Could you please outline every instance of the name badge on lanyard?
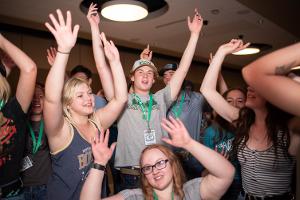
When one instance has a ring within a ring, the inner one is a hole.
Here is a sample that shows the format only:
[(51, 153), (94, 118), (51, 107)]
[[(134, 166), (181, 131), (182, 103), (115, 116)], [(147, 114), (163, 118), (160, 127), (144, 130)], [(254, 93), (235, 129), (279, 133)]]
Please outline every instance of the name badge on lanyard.
[(27, 156), (23, 158), (22, 163), (21, 171), (24, 171), (32, 167), (33, 167), (33, 161), (31, 157), (29, 157), (35, 155), (41, 145), (42, 137), (44, 129), (44, 124), (43, 120), (41, 120), (39, 129), (38, 138), (37, 140), (34, 133), (34, 132), (30, 123), (27, 123), (32, 140), (33, 143), (32, 148), (32, 155), (27, 155)]
[(155, 130), (147, 129), (148, 130), (144, 130), (144, 139), (145, 145), (149, 145), (156, 144), (156, 139)]
[(156, 142), (156, 137), (155, 130), (151, 129), (150, 124), (152, 109), (153, 101), (153, 97), (151, 93), (149, 93), (149, 95), (148, 112), (146, 112), (146, 107), (142, 101), (141, 100), (139, 96), (134, 93), (133, 95), (137, 102), (138, 102), (140, 109), (141, 107), (142, 115), (142, 119), (146, 121), (147, 125), (147, 129), (145, 130), (144, 131), (144, 139), (145, 145), (149, 145), (157, 143)]

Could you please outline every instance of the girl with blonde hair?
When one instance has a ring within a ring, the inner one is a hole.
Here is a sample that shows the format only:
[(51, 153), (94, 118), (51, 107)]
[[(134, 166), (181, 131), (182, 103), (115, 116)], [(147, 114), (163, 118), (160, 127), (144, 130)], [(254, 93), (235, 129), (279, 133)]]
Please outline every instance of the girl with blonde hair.
[(71, 19), (71, 14), (68, 10), (66, 20), (65, 20), (61, 11), (57, 10), (57, 20), (52, 13), (49, 16), (53, 25), (46, 23), (46, 26), (54, 36), (58, 45), (56, 58), (46, 80), (45, 89), (44, 116), (45, 124), (45, 128), (49, 142), (52, 160), (52, 165), (53, 171), (48, 184), (48, 199), (79, 199), (80, 190), (90, 168), (93, 160), (90, 143), (90, 138), (100, 134), (100, 130), (108, 128), (116, 119), (120, 113), (127, 99), (126, 81), (120, 61), (119, 53), (112, 41), (109, 42), (105, 39), (103, 39), (105, 54), (111, 67), (113, 81), (115, 82), (114, 92), (114, 96), (106, 106), (97, 110), (94, 109), (95, 103), (92, 91), (87, 81), (79, 78), (72, 78), (68, 80), (64, 87), (64, 77), (66, 66), (69, 56), (71, 50), (75, 44), (79, 27), (77, 24), (72, 30)]

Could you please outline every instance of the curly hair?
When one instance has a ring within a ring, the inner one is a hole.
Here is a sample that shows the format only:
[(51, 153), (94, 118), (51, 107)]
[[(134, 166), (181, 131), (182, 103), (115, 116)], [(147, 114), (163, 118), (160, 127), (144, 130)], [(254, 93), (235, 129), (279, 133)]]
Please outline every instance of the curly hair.
[[(183, 199), (184, 195), (182, 187), (183, 187), (183, 183), (185, 182), (185, 175), (182, 167), (178, 159), (174, 153), (168, 148), (162, 145), (156, 144), (147, 146), (143, 151), (142, 151), (140, 159), (140, 166), (142, 166), (142, 160), (144, 153), (152, 149), (157, 149), (161, 151), (168, 158), (170, 166), (171, 166), (173, 174), (173, 178), (174, 184), (173, 189), (174, 193), (180, 197), (180, 199)], [(141, 183), (143, 192), (146, 200), (153, 200), (153, 189), (146, 177), (142, 172), (141, 174)]]

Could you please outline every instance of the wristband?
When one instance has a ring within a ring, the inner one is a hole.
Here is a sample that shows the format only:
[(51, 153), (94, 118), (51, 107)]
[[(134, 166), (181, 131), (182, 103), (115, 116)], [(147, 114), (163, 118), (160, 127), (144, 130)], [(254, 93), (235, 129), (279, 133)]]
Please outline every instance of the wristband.
[(70, 52), (62, 52), (58, 50), (57, 51), (58, 53), (65, 54), (70, 54)]
[(105, 171), (106, 169), (106, 167), (97, 163), (94, 162), (92, 165), (92, 168), (102, 171)]

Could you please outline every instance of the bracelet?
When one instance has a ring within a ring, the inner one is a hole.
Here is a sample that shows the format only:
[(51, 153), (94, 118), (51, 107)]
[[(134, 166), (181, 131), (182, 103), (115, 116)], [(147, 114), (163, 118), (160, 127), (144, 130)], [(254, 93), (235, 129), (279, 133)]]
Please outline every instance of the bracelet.
[(62, 52), (57, 49), (57, 52), (63, 54), (70, 54), (70, 52)]
[(91, 167), (98, 170), (103, 171), (107, 170), (106, 169), (106, 167), (97, 163), (94, 162)]

